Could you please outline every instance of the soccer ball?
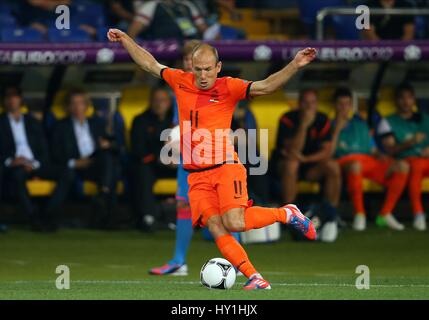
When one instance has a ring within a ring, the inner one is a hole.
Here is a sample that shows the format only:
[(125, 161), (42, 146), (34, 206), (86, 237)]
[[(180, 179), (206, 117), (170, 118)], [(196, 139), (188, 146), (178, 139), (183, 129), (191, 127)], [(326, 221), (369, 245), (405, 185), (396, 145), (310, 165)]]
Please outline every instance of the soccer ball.
[(206, 262), (202, 267), (200, 274), (200, 278), (201, 284), (209, 288), (214, 289), (230, 289), (234, 285), (236, 278), (236, 273), (235, 269), (231, 263), (225, 259), (221, 258), (213, 258)]

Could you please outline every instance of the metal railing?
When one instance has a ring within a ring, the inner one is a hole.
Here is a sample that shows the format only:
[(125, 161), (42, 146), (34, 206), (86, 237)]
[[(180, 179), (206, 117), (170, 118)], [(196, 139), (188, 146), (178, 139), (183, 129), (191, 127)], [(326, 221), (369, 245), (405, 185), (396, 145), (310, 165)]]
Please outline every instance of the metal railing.
[[(324, 21), (327, 16), (332, 15), (354, 15), (358, 16), (362, 14), (362, 12), (356, 12), (356, 8), (344, 7), (328, 7), (320, 10), (317, 15), (316, 18), (317, 27), (316, 32), (317, 40), (324, 40)], [(424, 16), (429, 16), (429, 9), (415, 8), (409, 8), (397, 9), (393, 8), (389, 9), (379, 8), (370, 8), (370, 15), (401, 15)]]

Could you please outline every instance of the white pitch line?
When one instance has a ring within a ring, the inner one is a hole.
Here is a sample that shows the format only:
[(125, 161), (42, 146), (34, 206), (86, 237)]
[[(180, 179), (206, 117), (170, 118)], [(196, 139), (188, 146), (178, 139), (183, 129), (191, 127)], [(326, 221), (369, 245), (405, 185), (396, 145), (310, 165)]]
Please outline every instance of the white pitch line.
[(25, 260), (9, 259), (0, 259), (0, 261), (7, 262), (5, 263), (10, 263), (18, 265), (26, 265), (30, 263), (30, 262)]
[[(72, 283), (89, 284), (133, 284), (138, 285), (151, 283), (155, 283), (166, 284), (165, 281), (137, 280), (71, 280)], [(334, 284), (326, 283), (270, 283), (274, 286), (306, 287), (355, 287), (355, 285), (348, 283), (338, 283)], [(382, 288), (429, 288), (429, 284), (373, 284), (369, 287)], [(12, 283), (19, 284), (50, 283), (54, 283), (54, 281), (42, 281), (32, 281), (24, 280), (22, 281), (12, 281)], [(181, 284), (200, 285), (200, 282), (196, 281), (168, 281), (169, 284)], [(6, 283), (10, 283), (10, 281), (6, 281)]]
[(121, 265), (111, 264), (107, 264), (109, 265), (105, 265), (105, 267), (113, 269), (128, 269), (133, 267), (135, 266), (129, 265)]

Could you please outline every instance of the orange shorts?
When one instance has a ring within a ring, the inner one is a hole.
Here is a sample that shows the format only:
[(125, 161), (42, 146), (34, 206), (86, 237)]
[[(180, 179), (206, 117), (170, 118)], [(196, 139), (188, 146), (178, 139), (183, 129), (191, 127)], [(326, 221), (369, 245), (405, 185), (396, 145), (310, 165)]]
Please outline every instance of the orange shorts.
[(352, 154), (350, 155), (344, 156), (338, 159), (337, 160), (341, 167), (352, 161), (357, 161), (361, 164), (363, 177), (376, 182), (385, 186), (387, 178), (387, 173), (393, 162), (393, 159), (388, 158), (384, 159), (378, 159), (374, 156), (363, 154)]
[(204, 171), (190, 173), (188, 177), (189, 189), (188, 193), (192, 214), (192, 225), (204, 227), (208, 219), (214, 215), (221, 215), (229, 210), (235, 208), (248, 207), (247, 178), (246, 168), (240, 163), (226, 164), (216, 168)]

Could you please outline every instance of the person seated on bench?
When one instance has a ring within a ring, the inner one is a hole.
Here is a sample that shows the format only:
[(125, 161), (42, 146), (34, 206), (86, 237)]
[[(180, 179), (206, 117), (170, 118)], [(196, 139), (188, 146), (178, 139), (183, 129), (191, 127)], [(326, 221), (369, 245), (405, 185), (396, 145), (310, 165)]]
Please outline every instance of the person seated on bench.
[(170, 167), (160, 162), (160, 153), (165, 142), (160, 140), (160, 134), (164, 130), (172, 127), (173, 119), (172, 99), (168, 89), (161, 87), (153, 88), (150, 94), (149, 108), (139, 115), (134, 118), (131, 130), (131, 152), (132, 169), (131, 173), (133, 206), (137, 217), (137, 227), (144, 231), (151, 230), (154, 226), (155, 221), (159, 214), (159, 210), (155, 196), (153, 192), (153, 187), (156, 181), (160, 178), (176, 178), (176, 168)]
[[(6, 86), (3, 95), (3, 103), (5, 111), (0, 117), (0, 176), (3, 175), (4, 182), (8, 185), (8, 191), (16, 196), (25, 214), (30, 218), (31, 226), (34, 231), (54, 231), (56, 227), (54, 220), (54, 216), (57, 212), (59, 207), (63, 202), (66, 194), (68, 181), (69, 177), (59, 168), (52, 165), (49, 154), (49, 147), (41, 123), (37, 120), (28, 114), (23, 114), (21, 110), (22, 106), (22, 95), (19, 86)], [(56, 181), (56, 187), (47, 204), (43, 212), (39, 212), (32, 201), (26, 183), (28, 179), (38, 178)]]
[(73, 176), (72, 182), (68, 184), (70, 189), (76, 177), (82, 180), (89, 180), (95, 182), (98, 187), (98, 196), (95, 198), (97, 206), (91, 221), (91, 226), (102, 229), (111, 227), (112, 209), (114, 207), (117, 177), (117, 165), (114, 161), (111, 150), (111, 141), (106, 137), (103, 122), (97, 117), (87, 117), (87, 111), (90, 104), (90, 101), (85, 91), (78, 89), (73, 89), (68, 91), (65, 97), (64, 103), (68, 116), (56, 123), (52, 138), (51, 147), (53, 159), (56, 164), (60, 165)]
[(325, 214), (333, 220), (336, 220), (341, 188), (341, 172), (338, 163), (332, 158), (331, 153), (332, 143), (331, 138), (331, 125), (329, 120), (326, 115), (318, 111), (318, 99), (317, 92), (312, 89), (304, 89), (299, 94), (298, 109), (284, 114), (280, 120), (276, 143), (276, 152), (280, 154), (279, 168), (281, 175), (283, 199), (283, 203), (295, 203), (298, 190), (298, 180), (304, 180), (314, 182), (318, 182), (323, 181), (323, 191), (325, 200), (323, 203), (323, 207), (326, 212)]
[(353, 230), (362, 231), (366, 229), (366, 212), (364, 207), (363, 184), (363, 178), (369, 179), (385, 186), (387, 190), (384, 203), (377, 220), (377, 224), (381, 226), (387, 226), (392, 229), (399, 230), (403, 230), (403, 225), (398, 222), (392, 214), (394, 208), (407, 184), (409, 166), (406, 161), (399, 160), (397, 161), (378, 151), (370, 131), (368, 124), (357, 114), (353, 115), (353, 103), (351, 91), (347, 88), (338, 88), (334, 94), (333, 100), (336, 112), (336, 117), (333, 126), (333, 150), (345, 176), (349, 195), (354, 207), (354, 213)]
[(422, 231), (426, 230), (426, 220), (422, 200), (422, 179), (429, 176), (429, 116), (424, 112), (413, 110), (416, 106), (416, 100), (414, 90), (412, 86), (408, 84), (402, 84), (395, 91), (397, 112), (381, 120), (378, 126), (377, 132), (380, 138), (385, 151), (390, 155), (399, 159), (404, 159), (410, 164), (410, 173), (408, 189), (414, 218), (413, 227), (417, 230)]

